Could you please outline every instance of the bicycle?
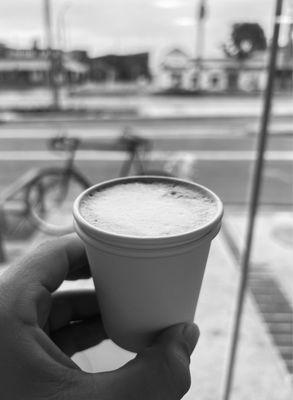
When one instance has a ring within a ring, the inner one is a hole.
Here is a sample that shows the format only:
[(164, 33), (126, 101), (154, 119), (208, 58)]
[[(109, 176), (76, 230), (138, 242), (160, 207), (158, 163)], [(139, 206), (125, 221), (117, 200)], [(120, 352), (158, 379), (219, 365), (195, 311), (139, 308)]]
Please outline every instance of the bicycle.
[(54, 235), (60, 235), (72, 232), (73, 228), (72, 223), (64, 225), (54, 224), (48, 222), (47, 217), (52, 210), (61, 208), (68, 200), (93, 184), (74, 164), (77, 150), (122, 151), (126, 152), (128, 156), (122, 164), (119, 175), (120, 177), (127, 176), (133, 171), (133, 175), (152, 175), (171, 176), (171, 174), (162, 170), (153, 170), (149, 168), (149, 161), (147, 158), (152, 149), (152, 142), (145, 138), (133, 134), (129, 128), (125, 128), (122, 135), (114, 140), (103, 140), (99, 139), (89, 140), (82, 140), (76, 137), (69, 137), (65, 135), (61, 135), (54, 137), (49, 140), (49, 149), (55, 151), (61, 151), (67, 154), (64, 165), (60, 167), (55, 167), (41, 168), (36, 176), (27, 187), (25, 194), (25, 200), (29, 217), (35, 227), (47, 234)]

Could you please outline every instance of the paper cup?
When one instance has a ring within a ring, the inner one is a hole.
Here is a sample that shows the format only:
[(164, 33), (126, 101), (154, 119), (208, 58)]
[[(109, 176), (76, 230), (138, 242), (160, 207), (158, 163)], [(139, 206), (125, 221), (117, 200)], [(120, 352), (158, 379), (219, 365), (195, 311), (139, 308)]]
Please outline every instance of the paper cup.
[[(219, 231), (223, 212), (223, 206), (221, 200), (210, 190), (194, 183), (173, 178), (145, 176), (115, 179), (95, 185), (84, 192), (75, 200), (73, 211), (75, 228), (77, 233), (84, 242), (93, 278), (103, 321), (107, 334), (116, 344), (129, 351), (138, 352), (149, 345), (157, 334), (163, 329), (178, 323), (193, 321), (211, 242)], [(81, 201), (92, 192), (113, 186), (131, 182), (164, 183), (181, 185), (197, 192), (202, 193), (216, 203), (217, 209), (214, 218), (199, 228), (184, 234), (158, 238), (148, 237), (133, 237), (109, 233), (91, 225), (82, 217), (79, 211)]]

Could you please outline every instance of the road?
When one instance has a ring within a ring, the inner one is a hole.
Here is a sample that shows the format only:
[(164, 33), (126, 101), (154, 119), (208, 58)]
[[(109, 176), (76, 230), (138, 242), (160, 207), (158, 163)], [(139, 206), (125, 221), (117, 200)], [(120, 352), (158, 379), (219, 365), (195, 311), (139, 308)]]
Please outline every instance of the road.
[[(257, 124), (257, 119), (253, 117), (237, 118), (231, 117), (192, 119), (178, 119), (139, 120), (132, 123), (136, 132), (153, 140), (153, 166), (160, 166), (171, 160), (173, 166), (187, 162), (192, 169), (190, 177), (216, 191), (227, 204), (246, 204), (248, 197), (249, 187), (255, 156)], [(84, 140), (98, 138), (116, 138), (121, 132), (121, 121), (98, 121), (52, 122), (48, 124), (42, 122), (5, 124), (0, 127), (0, 188), (6, 186), (30, 168), (42, 166), (62, 165), (62, 156), (50, 153), (47, 149), (47, 139), (59, 132), (80, 137)], [(292, 116), (274, 118), (268, 145), (264, 177), (262, 201), (267, 204), (278, 204), (287, 205), (292, 203), (292, 183), (293, 137), (291, 129)], [(126, 156), (122, 153), (106, 152), (93, 152), (79, 151), (76, 164), (95, 182), (117, 176), (120, 164)]]

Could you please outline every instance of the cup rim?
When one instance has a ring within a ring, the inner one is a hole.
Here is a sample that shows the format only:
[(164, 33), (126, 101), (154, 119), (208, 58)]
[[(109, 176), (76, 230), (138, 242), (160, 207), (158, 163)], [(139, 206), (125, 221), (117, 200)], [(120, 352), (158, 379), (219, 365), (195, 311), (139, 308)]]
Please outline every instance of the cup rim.
[[(223, 204), (219, 197), (214, 192), (202, 185), (189, 181), (173, 177), (145, 175), (143, 176), (131, 176), (113, 179), (101, 182), (90, 187), (81, 193), (74, 202), (73, 207), (73, 215), (76, 223), (84, 232), (95, 238), (100, 238), (104, 241), (112, 243), (114, 242), (118, 244), (137, 244), (149, 246), (150, 245), (162, 245), (185, 242), (192, 240), (197, 240), (217, 227), (221, 220), (223, 215)], [(204, 193), (209, 197), (213, 199), (217, 206), (217, 210), (213, 218), (198, 228), (180, 234), (167, 236), (149, 236), (143, 237), (119, 234), (104, 230), (90, 224), (79, 212), (80, 204), (84, 197), (91, 193), (91, 192), (113, 186), (117, 184), (136, 182), (142, 182), (140, 181), (170, 183), (177, 183), (192, 189), (196, 188), (198, 190)]]

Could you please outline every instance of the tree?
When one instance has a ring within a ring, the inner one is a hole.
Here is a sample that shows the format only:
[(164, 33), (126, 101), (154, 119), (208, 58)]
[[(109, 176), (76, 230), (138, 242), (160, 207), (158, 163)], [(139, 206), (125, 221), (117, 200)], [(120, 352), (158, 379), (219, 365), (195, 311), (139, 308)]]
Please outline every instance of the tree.
[(232, 27), (229, 42), (223, 45), (223, 49), (226, 56), (240, 60), (248, 59), (252, 55), (254, 51), (261, 50), (265, 50), (267, 47), (267, 43), (265, 35), (263, 30), (261, 26), (257, 23), (235, 23)]

